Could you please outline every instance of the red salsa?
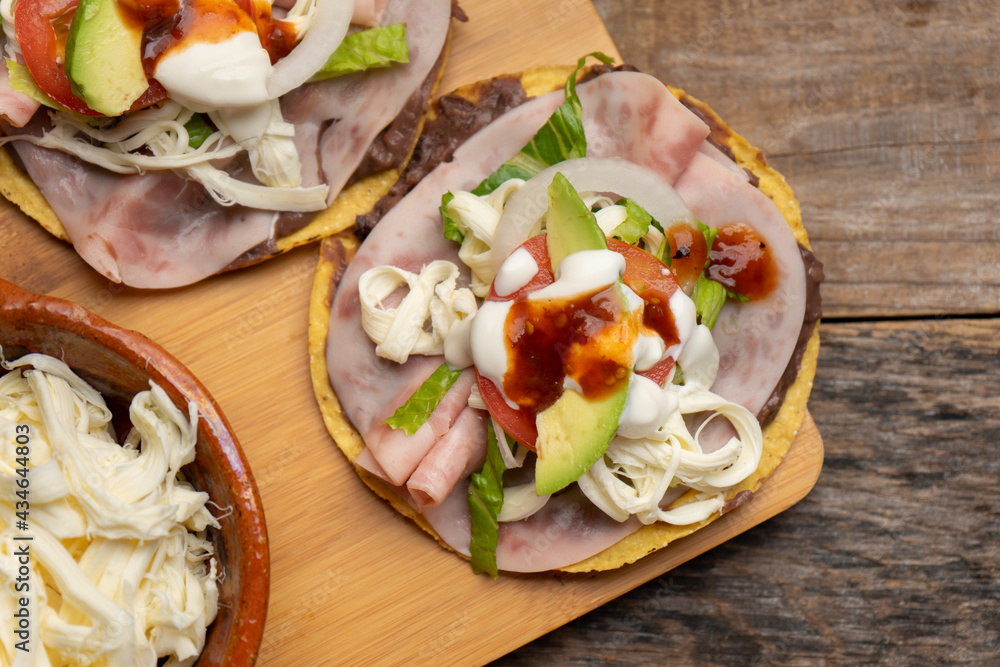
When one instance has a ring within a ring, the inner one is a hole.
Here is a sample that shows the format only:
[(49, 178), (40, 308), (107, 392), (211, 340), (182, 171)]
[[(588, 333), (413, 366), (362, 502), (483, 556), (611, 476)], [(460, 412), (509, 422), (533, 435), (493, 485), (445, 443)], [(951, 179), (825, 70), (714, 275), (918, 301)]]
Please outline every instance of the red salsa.
[[(596, 400), (611, 393), (627, 381), (633, 362), (633, 346), (640, 332), (661, 335), (667, 347), (680, 340), (668, 300), (678, 286), (671, 272), (651, 254), (615, 239), (609, 239), (609, 248), (625, 257), (626, 269), (621, 281), (645, 301), (641, 318), (623, 316), (620, 295), (612, 293), (613, 287), (562, 299), (528, 301), (528, 295), (554, 282), (544, 235), (537, 235), (522, 245), (532, 256), (540, 270), (529, 283), (511, 295), (499, 297), (492, 289), (488, 300), (513, 302), (505, 324), (508, 351), (508, 369), (503, 382), (503, 393), (520, 408), (511, 408), (493, 382), (479, 375), (480, 391), (492, 414), (512, 437), (533, 450), (536, 436), (535, 416), (560, 398), (565, 377), (574, 378), (587, 397)], [(651, 368), (638, 373), (660, 383), (667, 377), (673, 365), (673, 358), (665, 357)]]
[(721, 284), (731, 291), (750, 300), (765, 298), (777, 286), (778, 276), (776, 264), (765, 243), (753, 228), (743, 223), (733, 223), (719, 227), (712, 248), (708, 270), (709, 277)]
[(733, 292), (750, 300), (765, 298), (776, 286), (778, 278), (777, 267), (764, 241), (751, 226), (741, 223), (730, 223), (719, 226), (710, 253), (707, 248), (704, 235), (700, 230), (686, 223), (680, 223), (668, 229), (665, 234), (672, 253), (671, 270), (685, 290), (690, 291), (708, 262), (707, 275)]
[(591, 400), (598, 400), (614, 392), (628, 379), (636, 330), (632, 320), (623, 317), (620, 294), (614, 286), (599, 291), (563, 299), (531, 300), (524, 296), (513, 302), (505, 324), (506, 339), (508, 343), (508, 371), (504, 377), (504, 392), (508, 398), (522, 407), (537, 413), (552, 405), (562, 393), (564, 377), (570, 377), (579, 384), (585, 397)]

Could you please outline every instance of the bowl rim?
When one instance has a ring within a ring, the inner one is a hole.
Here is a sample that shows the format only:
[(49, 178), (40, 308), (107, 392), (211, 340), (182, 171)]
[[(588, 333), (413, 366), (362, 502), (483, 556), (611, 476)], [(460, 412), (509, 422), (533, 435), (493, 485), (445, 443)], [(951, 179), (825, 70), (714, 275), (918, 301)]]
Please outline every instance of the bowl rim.
[[(57, 297), (33, 293), (0, 277), (0, 315), (21, 314), (35, 322), (54, 326), (113, 350), (129, 363), (143, 368), (167, 393), (176, 404), (193, 400), (199, 411), (199, 429), (207, 429), (219, 444), (213, 455), (219, 455), (244, 487), (241, 492), (233, 494), (232, 513), (237, 526), (237, 542), (243, 556), (238, 562), (240, 589), (236, 604), (247, 609), (259, 608), (259, 613), (237, 614), (223, 652), (226, 664), (253, 665), (260, 650), (266, 618), (270, 585), (270, 552), (264, 512), (258, 489), (247, 459), (219, 405), (199, 379), (171, 353), (142, 333), (116, 325), (74, 302)], [(199, 659), (195, 665), (204, 665)]]

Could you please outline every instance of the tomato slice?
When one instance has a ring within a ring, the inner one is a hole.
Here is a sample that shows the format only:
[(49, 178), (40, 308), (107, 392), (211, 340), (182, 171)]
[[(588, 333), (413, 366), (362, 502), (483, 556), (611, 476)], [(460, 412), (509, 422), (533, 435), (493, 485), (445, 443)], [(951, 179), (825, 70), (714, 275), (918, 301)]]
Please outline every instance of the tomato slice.
[[(626, 269), (621, 280), (645, 301), (643, 317), (644, 324), (660, 333), (668, 347), (678, 341), (668, 304), (671, 296), (679, 287), (671, 271), (654, 256), (640, 249), (615, 239), (608, 239), (609, 248), (626, 258)], [(510, 436), (529, 449), (534, 450), (537, 437), (534, 412), (509, 406), (494, 382), (476, 372), (480, 393), (490, 413)], [(540, 234), (529, 239), (520, 246), (531, 254), (539, 270), (530, 282), (512, 294), (500, 297), (492, 286), (486, 300), (505, 301), (523, 298), (555, 281), (548, 254), (545, 234)], [(651, 368), (637, 373), (661, 384), (666, 379), (674, 365), (674, 358), (666, 357)]]
[[(616, 239), (609, 239), (609, 248), (624, 256), (626, 260), (626, 269), (622, 277), (623, 283), (639, 295), (645, 302), (643, 320), (645, 324), (659, 333), (668, 347), (679, 342), (679, 338), (669, 306), (669, 299), (679, 287), (673, 273), (658, 259), (650, 253)], [(666, 357), (651, 368), (637, 373), (661, 385), (666, 379), (674, 365), (674, 358)]]
[[(102, 116), (73, 93), (71, 82), (65, 70), (65, 54), (66, 42), (79, 0), (18, 0), (15, 11), (15, 36), (23, 54), (26, 66), (39, 87), (54, 100), (71, 111), (88, 116)], [(132, 105), (131, 110), (137, 110), (155, 103), (166, 97), (166, 92), (158, 82), (151, 80), (149, 89)]]

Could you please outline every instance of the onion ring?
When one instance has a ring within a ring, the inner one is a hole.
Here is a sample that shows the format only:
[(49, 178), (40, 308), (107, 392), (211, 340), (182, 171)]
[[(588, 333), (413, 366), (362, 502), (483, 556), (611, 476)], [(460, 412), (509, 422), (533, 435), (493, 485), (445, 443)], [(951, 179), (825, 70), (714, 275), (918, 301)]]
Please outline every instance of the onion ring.
[(693, 214), (674, 189), (651, 170), (621, 158), (577, 158), (558, 163), (541, 171), (510, 196), (497, 225), (492, 246), (492, 265), (496, 273), (506, 257), (531, 236), (538, 232), (539, 222), (548, 209), (547, 189), (557, 171), (562, 173), (578, 192), (593, 192), (610, 193), (636, 201), (665, 228), (676, 222), (696, 223)]
[(288, 55), (275, 63), (268, 76), (266, 84), (269, 99), (275, 99), (301, 86), (323, 66), (345, 37), (354, 11), (354, 3), (341, 0), (315, 0), (314, 15), (303, 38)]

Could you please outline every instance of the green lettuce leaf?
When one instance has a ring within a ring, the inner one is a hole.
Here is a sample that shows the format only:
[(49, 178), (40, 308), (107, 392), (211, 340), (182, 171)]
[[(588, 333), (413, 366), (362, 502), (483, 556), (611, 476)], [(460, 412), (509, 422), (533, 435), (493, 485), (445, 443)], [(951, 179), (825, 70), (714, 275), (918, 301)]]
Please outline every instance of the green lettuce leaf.
[(66, 108), (47, 95), (37, 84), (30, 73), (26, 65), (17, 62), (11, 59), (5, 59), (9, 74), (9, 82), (12, 89), (25, 95), (42, 105), (56, 110), (70, 112)]
[(662, 228), (642, 206), (630, 198), (624, 198), (615, 203), (625, 207), (627, 218), (612, 231), (611, 236), (631, 245), (635, 245), (641, 238), (647, 234), (651, 224), (662, 231)]
[(409, 63), (405, 27), (404, 23), (366, 29), (347, 35), (322, 68), (310, 78), (310, 81), (317, 81), (375, 68), (387, 67), (397, 63)]
[(710, 261), (712, 247), (718, 230), (709, 227), (696, 219), (697, 224), (705, 239), (708, 251), (704, 267), (691, 296), (696, 308), (696, 316), (698, 323), (706, 325), (709, 329), (713, 328), (718, 315), (726, 300), (727, 289), (707, 276), (707, 271)]
[(447, 239), (460, 243), (464, 242), (464, 236), (459, 229), (456, 221), (447, 211), (447, 206), (454, 198), (454, 194), (450, 191), (442, 195), (441, 204), (439, 208), (443, 222), (443, 236)]
[(499, 448), (498, 440), (492, 425), (491, 419), (487, 423), (487, 458), (480, 472), (472, 474), (468, 493), (471, 521), (470, 551), (472, 566), (475, 573), (486, 573), (496, 579), (498, 575), (496, 552), (498, 541), (498, 517), (503, 505), (502, 477), (505, 467)]
[(727, 291), (724, 286), (702, 274), (699, 277), (692, 294), (692, 299), (695, 305), (697, 321), (711, 329), (714, 325), (718, 315), (727, 298)]
[[(699, 221), (695, 220), (705, 239), (708, 251), (710, 254), (717, 233), (717, 229), (711, 228)], [(707, 269), (709, 259), (707, 256), (706, 261), (706, 267)]]
[[(650, 226), (664, 233), (662, 225), (651, 216), (640, 204), (629, 198), (624, 198), (615, 203), (625, 207), (627, 218), (612, 231), (611, 236), (635, 246), (641, 238), (647, 234)], [(669, 240), (665, 238), (657, 250), (656, 257), (668, 267), (671, 266), (672, 256)]]
[(208, 124), (203, 115), (196, 113), (192, 117), (184, 126), (188, 133), (189, 137), (189, 145), (193, 148), (198, 148), (216, 130)]
[(579, 59), (576, 68), (564, 84), (565, 100), (521, 151), (501, 166), (474, 189), (473, 193), (480, 196), (491, 192), (504, 182), (512, 178), (528, 179), (549, 166), (565, 160), (586, 156), (586, 141), (581, 114), (582, 106), (576, 91), (576, 76), (588, 57), (592, 56), (606, 64), (612, 63), (613, 59), (601, 53), (596, 52)]
[(399, 407), (385, 422), (390, 428), (401, 429), (408, 435), (413, 435), (419, 427), (423, 425), (457, 379), (461, 373), (461, 369), (452, 370), (443, 362), (421, 385), (404, 404)]

